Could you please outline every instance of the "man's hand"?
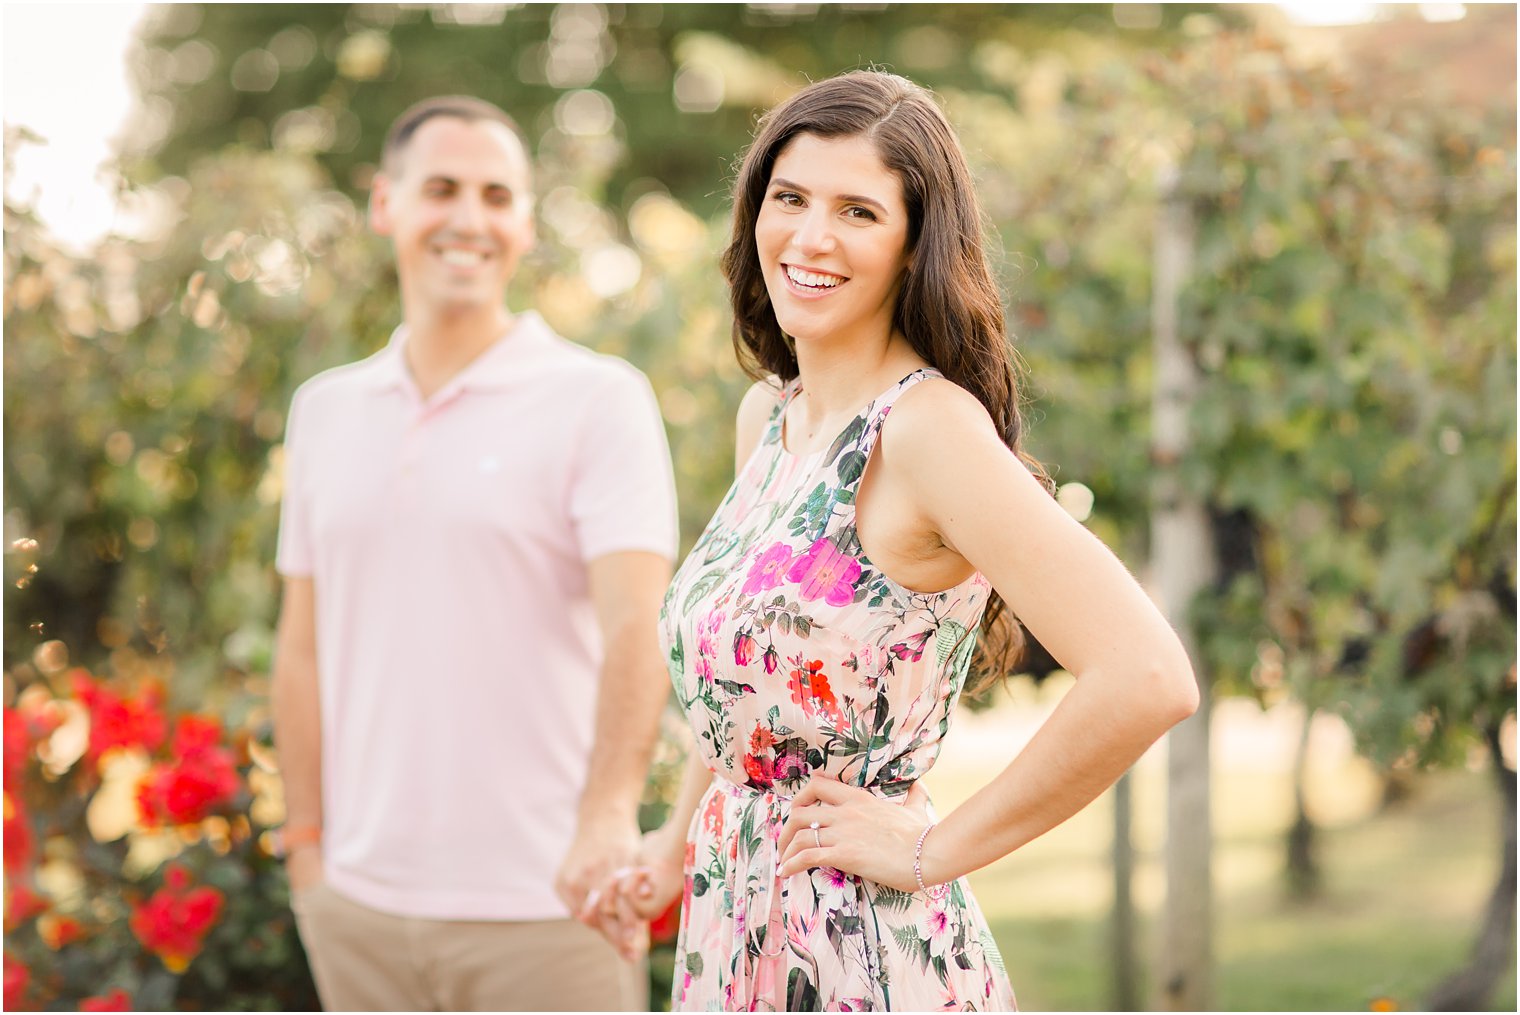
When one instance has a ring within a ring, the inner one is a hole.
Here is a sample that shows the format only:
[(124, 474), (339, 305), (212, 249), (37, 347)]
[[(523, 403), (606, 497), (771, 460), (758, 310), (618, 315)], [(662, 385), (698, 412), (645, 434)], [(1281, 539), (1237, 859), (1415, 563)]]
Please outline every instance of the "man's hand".
[(633, 960), (647, 948), (647, 926), (624, 900), (609, 898), (604, 890), (637, 861), (640, 841), (636, 825), (630, 822), (601, 821), (583, 821), (555, 880), (555, 891), (577, 919), (602, 933), (626, 959)]
[(321, 883), (323, 879), (322, 862), (322, 852), (319, 846), (307, 845), (295, 849), (288, 854), (284, 862), (292, 895), (302, 892)]
[(684, 886), (684, 837), (680, 836), (677, 826), (668, 825), (643, 836), (638, 866), (617, 868), (588, 895), (580, 917), (604, 934), (626, 959), (631, 960), (647, 949), (649, 924), (679, 898)]

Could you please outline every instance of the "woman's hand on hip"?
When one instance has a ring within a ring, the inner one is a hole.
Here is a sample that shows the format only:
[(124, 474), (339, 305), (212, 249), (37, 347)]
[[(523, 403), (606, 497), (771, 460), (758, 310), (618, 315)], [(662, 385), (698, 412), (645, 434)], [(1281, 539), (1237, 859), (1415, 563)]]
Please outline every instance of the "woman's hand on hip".
[[(893, 803), (861, 788), (849, 786), (828, 777), (814, 776), (793, 799), (790, 815), (781, 832), (778, 847), (780, 854), (779, 874), (784, 877), (819, 867), (829, 867), (904, 891), (915, 892), (920, 890), (914, 871), (915, 846), (928, 823), (928, 794), (917, 781), (910, 787), (904, 804)], [(925, 882), (933, 886), (931, 866), (926, 856), (924, 863)]]

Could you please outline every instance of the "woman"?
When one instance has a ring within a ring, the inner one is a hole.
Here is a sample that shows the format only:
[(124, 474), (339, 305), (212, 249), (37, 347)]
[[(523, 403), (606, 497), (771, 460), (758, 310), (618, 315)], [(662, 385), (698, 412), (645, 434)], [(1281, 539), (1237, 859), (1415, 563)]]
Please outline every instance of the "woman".
[[(658, 913), (685, 887), (673, 999), (675, 1009), (1012, 1009), (1015, 1001), (987, 925), (961, 877), (1020, 847), (1081, 809), (1197, 705), (1197, 686), (1176, 636), (1118, 559), (1054, 503), (1040, 468), (1021, 453), (1018, 399), (1000, 304), (982, 249), (981, 219), (964, 158), (951, 128), (927, 92), (897, 75), (857, 71), (810, 86), (766, 116), (737, 179), (732, 243), (722, 259), (734, 309), (736, 350), (759, 377), (738, 411), (737, 479), (670, 587), (661, 626), (674, 683), (697, 740), (670, 822), (645, 838), (643, 868), (614, 879), (602, 894), (602, 912)], [(1007, 769), (937, 825), (919, 778), (933, 765), (968, 673), (1000, 671), (1009, 647), (996, 622), (1005, 605), (1078, 680), (1057, 710)]]

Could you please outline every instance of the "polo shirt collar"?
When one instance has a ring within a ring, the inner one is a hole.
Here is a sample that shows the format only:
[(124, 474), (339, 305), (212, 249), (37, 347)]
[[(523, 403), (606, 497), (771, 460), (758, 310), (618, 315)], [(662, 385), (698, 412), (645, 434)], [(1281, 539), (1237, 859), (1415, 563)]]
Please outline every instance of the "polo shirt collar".
[[(523, 359), (553, 341), (554, 335), (538, 313), (530, 310), (517, 314), (510, 329), (480, 354), (438, 393), (466, 390), (497, 390), (507, 387), (519, 378)], [(371, 381), (375, 390), (415, 390), (415, 383), (406, 365), (404, 350), (409, 334), (407, 326), (402, 322), (392, 333), (387, 345), (371, 358)]]

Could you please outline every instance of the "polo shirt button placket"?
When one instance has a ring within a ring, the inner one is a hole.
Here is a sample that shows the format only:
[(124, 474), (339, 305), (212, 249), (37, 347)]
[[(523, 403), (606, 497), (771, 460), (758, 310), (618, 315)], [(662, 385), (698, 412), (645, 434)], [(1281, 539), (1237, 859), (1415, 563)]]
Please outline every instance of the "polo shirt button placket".
[(418, 406), (404, 435), (399, 460), (399, 485), (402, 505), (410, 511), (418, 506), (420, 495), (419, 473), (425, 437), (424, 432), (430, 414), (426, 407)]

